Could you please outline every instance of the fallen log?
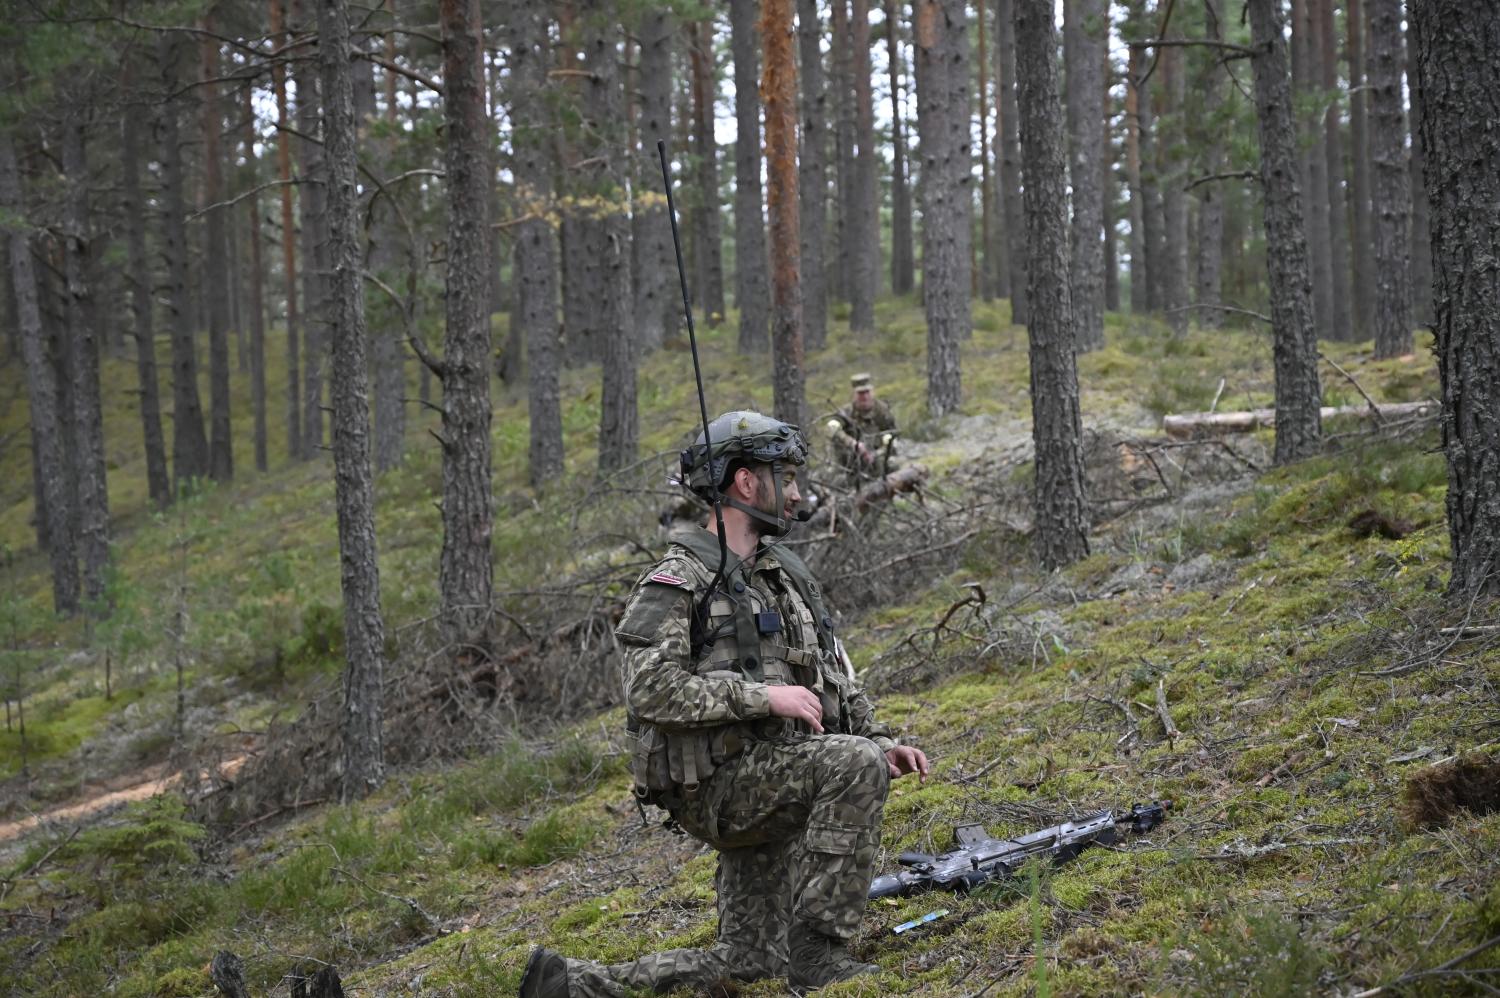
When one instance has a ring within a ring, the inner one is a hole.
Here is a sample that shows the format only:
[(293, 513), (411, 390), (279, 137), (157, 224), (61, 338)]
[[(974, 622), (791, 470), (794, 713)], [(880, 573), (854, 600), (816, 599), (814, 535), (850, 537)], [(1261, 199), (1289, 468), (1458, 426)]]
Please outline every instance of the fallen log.
[(924, 465), (914, 464), (891, 473), (863, 487), (855, 498), (855, 510), (862, 510), (873, 502), (887, 500), (899, 494), (916, 490), (927, 479), (928, 471)]
[[(1245, 433), (1275, 425), (1275, 409), (1268, 408), (1237, 412), (1170, 414), (1163, 416), (1163, 429), (1167, 436), (1178, 439), (1233, 433)], [(1376, 409), (1383, 420), (1402, 417), (1436, 415), (1440, 404), (1431, 400), (1417, 402), (1381, 404)], [(1341, 416), (1371, 414), (1371, 408), (1366, 405), (1324, 406), (1319, 413), (1323, 420)]]

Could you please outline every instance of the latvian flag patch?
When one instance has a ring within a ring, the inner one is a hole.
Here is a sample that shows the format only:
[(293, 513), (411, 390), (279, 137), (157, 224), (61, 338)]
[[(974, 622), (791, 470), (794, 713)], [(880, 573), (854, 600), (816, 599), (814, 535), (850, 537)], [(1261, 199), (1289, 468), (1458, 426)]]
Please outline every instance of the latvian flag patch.
[(671, 574), (665, 571), (659, 571), (649, 577), (649, 581), (660, 583), (672, 586), (682, 586), (686, 584), (686, 580)]

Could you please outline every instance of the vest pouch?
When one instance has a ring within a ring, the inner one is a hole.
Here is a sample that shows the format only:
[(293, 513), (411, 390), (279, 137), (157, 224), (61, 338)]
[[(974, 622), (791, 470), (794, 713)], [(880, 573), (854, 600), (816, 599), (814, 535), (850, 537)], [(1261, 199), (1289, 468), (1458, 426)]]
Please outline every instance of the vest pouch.
[(822, 706), (824, 729), (830, 733), (850, 733), (851, 727), (845, 709), (848, 700), (847, 693), (849, 681), (841, 672), (829, 670), (820, 672), (819, 682), (816, 688)]
[(635, 734), (631, 760), (631, 768), (638, 795), (649, 798), (673, 788), (669, 769), (667, 736), (656, 725), (643, 722)]
[(679, 787), (683, 796), (692, 800), (698, 795), (700, 784), (706, 781), (715, 769), (710, 750), (710, 737), (707, 733), (685, 732), (667, 737), (666, 753), (670, 780)]

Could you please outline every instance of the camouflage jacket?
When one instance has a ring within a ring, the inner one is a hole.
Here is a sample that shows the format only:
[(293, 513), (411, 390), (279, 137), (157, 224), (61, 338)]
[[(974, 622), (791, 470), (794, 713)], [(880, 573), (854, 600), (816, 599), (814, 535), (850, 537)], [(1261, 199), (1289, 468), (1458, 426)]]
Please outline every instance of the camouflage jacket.
[(706, 622), (696, 630), (692, 618), (718, 567), (718, 541), (708, 530), (694, 526), (674, 533), (667, 554), (638, 580), (616, 631), (623, 650), (625, 694), (633, 744), (632, 767), (638, 794), (649, 801), (669, 804), (672, 797), (691, 797), (712, 772), (753, 740), (812, 737), (806, 725), (770, 715), (768, 685), (801, 685), (813, 690), (822, 701), (824, 732), (865, 735), (886, 751), (897, 744), (889, 728), (875, 719), (873, 705), (861, 688), (855, 686), (836, 656), (832, 617), (823, 609), (820, 589), (798, 557), (779, 547), (764, 549), (753, 565), (741, 565), (731, 551), (730, 568), (708, 605)]
[(887, 403), (877, 397), (868, 412), (859, 412), (852, 403), (837, 412), (836, 421), (840, 427), (831, 431), (832, 443), (840, 464), (848, 469), (856, 466), (857, 444), (862, 443), (873, 452), (878, 453), (880, 449), (880, 434), (896, 430), (896, 421)]

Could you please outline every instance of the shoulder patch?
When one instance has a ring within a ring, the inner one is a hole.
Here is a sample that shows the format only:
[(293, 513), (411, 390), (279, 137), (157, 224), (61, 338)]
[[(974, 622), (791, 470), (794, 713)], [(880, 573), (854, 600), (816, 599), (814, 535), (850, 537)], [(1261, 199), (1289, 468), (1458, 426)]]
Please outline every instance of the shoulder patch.
[(687, 587), (687, 580), (671, 573), (663, 570), (656, 572), (648, 577), (647, 581), (654, 582), (676, 587)]

